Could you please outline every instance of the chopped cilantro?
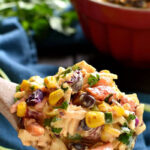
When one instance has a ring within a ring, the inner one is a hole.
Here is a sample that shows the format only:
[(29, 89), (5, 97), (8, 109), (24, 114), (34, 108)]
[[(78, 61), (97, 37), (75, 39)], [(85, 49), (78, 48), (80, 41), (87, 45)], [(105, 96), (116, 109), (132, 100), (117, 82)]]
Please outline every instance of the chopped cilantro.
[(90, 74), (90, 77), (88, 79), (88, 84), (91, 86), (95, 85), (100, 79), (100, 75), (98, 74)]
[(56, 106), (55, 108), (67, 109), (69, 104), (68, 103), (67, 101), (64, 101), (61, 106)]
[(46, 126), (50, 126), (51, 121), (51, 117), (50, 119), (46, 119), (45, 118), (44, 123), (45, 128)]
[(14, 102), (17, 102), (19, 99), (20, 98), (14, 98)]
[(113, 94), (109, 94), (104, 100), (107, 104), (108, 103), (110, 98), (111, 96), (112, 98)]
[(30, 89), (33, 90), (34, 90), (34, 86), (31, 86)]
[(62, 83), (61, 88), (63, 91), (64, 89), (64, 92), (68, 90), (68, 87), (64, 88)]
[(105, 122), (108, 123), (112, 123), (113, 119), (112, 117), (112, 113), (110, 112), (106, 112), (105, 115)]
[(68, 73), (70, 73), (72, 70), (70, 67), (68, 68), (60, 74), (63, 75), (64, 78)]
[(17, 85), (16, 88), (16, 92), (20, 92), (21, 88), (20, 89), (20, 85)]
[(129, 114), (128, 119), (127, 117), (127, 121), (133, 120), (137, 117), (133, 114)]
[(80, 70), (80, 67), (76, 65), (75, 65), (71, 67), (73, 68), (72, 69), (73, 71)]
[(72, 136), (70, 135), (68, 135), (68, 139), (71, 140), (80, 140), (82, 138), (80, 134), (76, 133), (76, 134)]
[(55, 122), (61, 119), (59, 118), (55, 116), (55, 117), (52, 118), (51, 122)]
[(127, 122), (125, 122), (122, 127), (128, 127)]
[(129, 133), (125, 133), (127, 132), (121, 134), (118, 139), (118, 140), (127, 145), (130, 145), (133, 139), (132, 135), (133, 137), (133, 132), (131, 130)]
[(57, 134), (59, 134), (62, 130), (62, 128), (52, 128), (54, 127), (51, 128), (52, 132), (53, 132)]

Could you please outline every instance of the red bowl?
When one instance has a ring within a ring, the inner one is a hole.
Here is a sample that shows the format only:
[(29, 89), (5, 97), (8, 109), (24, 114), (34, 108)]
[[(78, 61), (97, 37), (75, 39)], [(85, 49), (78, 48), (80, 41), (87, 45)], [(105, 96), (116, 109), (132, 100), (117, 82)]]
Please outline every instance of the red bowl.
[(85, 34), (94, 44), (101, 52), (110, 53), (117, 59), (129, 64), (133, 64), (137, 66), (139, 65), (145, 67), (147, 66), (150, 67), (150, 9), (133, 8), (129, 8), (106, 2), (102, 2), (101, 0), (87, 0), (71, 0), (78, 14), (79, 20)]

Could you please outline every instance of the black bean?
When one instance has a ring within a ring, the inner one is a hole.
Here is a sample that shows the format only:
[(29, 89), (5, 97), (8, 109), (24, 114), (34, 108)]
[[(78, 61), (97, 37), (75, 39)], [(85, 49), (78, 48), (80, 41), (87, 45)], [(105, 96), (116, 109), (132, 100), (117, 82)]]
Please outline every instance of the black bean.
[(90, 95), (89, 96), (86, 92), (86, 94), (82, 94), (80, 97), (80, 102), (82, 107), (89, 108), (95, 107), (94, 106), (96, 101), (94, 97)]
[(74, 143), (70, 144), (70, 149), (73, 150), (71, 149), (80, 150), (85, 150), (85, 146), (83, 144), (79, 143)]
[(84, 119), (80, 121), (79, 127), (80, 127), (84, 130), (86, 131), (90, 129), (86, 124), (85, 119)]

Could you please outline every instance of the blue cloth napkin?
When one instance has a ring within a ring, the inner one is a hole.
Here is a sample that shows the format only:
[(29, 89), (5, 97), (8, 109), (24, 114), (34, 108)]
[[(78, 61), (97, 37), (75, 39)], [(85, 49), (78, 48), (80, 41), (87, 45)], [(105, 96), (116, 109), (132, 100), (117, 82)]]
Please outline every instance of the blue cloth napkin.
[[(37, 64), (37, 54), (35, 46), (33, 40), (27, 36), (25, 32), (22, 28), (17, 19), (18, 18), (10, 18), (3, 20), (0, 24), (0, 68), (2, 68), (13, 82), (20, 83), (22, 79), (28, 79), (30, 76), (35, 75), (39, 75), (43, 77), (48, 75), (52, 75), (57, 72), (57, 67), (49, 65), (43, 65)], [(22, 145), (20, 140), (17, 137), (17, 133), (12, 127), (6, 119), (0, 114), (0, 145), (5, 147), (12, 148), (15, 150), (35, 150), (31, 147), (26, 147)], [(145, 113), (144, 116), (144, 122), (145, 120), (147, 126), (147, 130), (137, 138), (136, 146), (135, 146), (134, 150), (150, 150), (150, 113)], [(142, 102), (146, 102), (147, 104), (150, 98), (150, 95), (142, 94), (139, 93), (138, 95), (141, 101)]]

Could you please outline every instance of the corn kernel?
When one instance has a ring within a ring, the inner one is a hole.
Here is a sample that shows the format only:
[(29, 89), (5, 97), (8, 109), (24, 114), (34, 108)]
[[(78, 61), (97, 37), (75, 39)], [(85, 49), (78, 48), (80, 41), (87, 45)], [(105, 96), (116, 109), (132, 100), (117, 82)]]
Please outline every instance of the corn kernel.
[(18, 99), (22, 98), (25, 94), (25, 91), (21, 91), (23, 92), (19, 92), (15, 93), (14, 97)]
[(111, 125), (109, 124), (104, 125), (104, 129), (103, 127), (104, 132), (108, 132), (106, 133), (113, 135), (111, 136), (118, 137), (121, 133), (121, 131), (115, 128)]
[(110, 138), (110, 134), (106, 132), (103, 130), (102, 129), (100, 136), (101, 134), (101, 139), (103, 142), (107, 142), (110, 141), (110, 143), (112, 139), (112, 135)]
[(23, 80), (20, 86), (21, 90), (23, 90), (27, 91), (29, 89), (30, 85), (29, 81), (27, 80)]
[(91, 128), (95, 128), (104, 124), (105, 122), (105, 117), (103, 112), (92, 111), (88, 111), (90, 112), (87, 112), (86, 117), (85, 116), (87, 126)]
[(105, 112), (109, 110), (110, 108), (109, 104), (108, 104), (105, 102), (101, 103), (103, 104), (98, 105), (99, 110), (103, 112)]
[(100, 73), (110, 73), (110, 71), (108, 70), (104, 70), (100, 71)]
[(27, 105), (25, 101), (21, 102), (17, 105), (17, 116), (20, 117), (24, 117), (26, 113), (27, 107)]
[(125, 110), (120, 106), (115, 106), (117, 105), (113, 106), (112, 105), (112, 110), (113, 110), (116, 116), (120, 117), (124, 115), (125, 114)]
[(47, 88), (56, 88), (57, 86), (57, 82), (55, 77), (53, 76), (48, 76), (50, 77), (46, 77), (44, 80), (44, 82)]
[(55, 91), (51, 93), (50, 92), (49, 99), (49, 104), (53, 106), (57, 104), (57, 103), (64, 95), (64, 93), (62, 89), (59, 89)]

